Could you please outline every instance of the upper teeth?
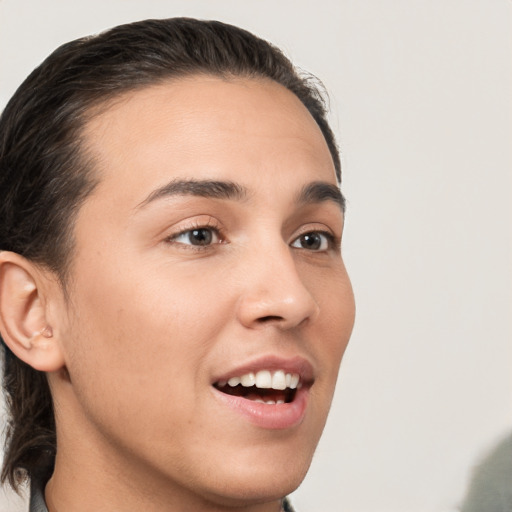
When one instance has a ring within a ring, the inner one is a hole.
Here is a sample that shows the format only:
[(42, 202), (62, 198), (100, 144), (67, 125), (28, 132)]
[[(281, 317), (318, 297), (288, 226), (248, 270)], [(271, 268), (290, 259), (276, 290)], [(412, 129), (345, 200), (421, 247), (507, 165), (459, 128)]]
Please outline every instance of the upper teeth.
[(296, 389), (299, 384), (300, 378), (298, 374), (290, 373), (286, 373), (282, 370), (279, 370), (272, 372), (268, 370), (262, 370), (255, 373), (251, 372), (240, 376), (232, 377), (226, 381), (220, 381), (218, 384), (221, 388), (227, 384), (232, 387), (234, 387), (240, 384), (245, 387), (250, 387), (254, 386), (261, 389), (268, 389), (283, 390), (287, 388)]

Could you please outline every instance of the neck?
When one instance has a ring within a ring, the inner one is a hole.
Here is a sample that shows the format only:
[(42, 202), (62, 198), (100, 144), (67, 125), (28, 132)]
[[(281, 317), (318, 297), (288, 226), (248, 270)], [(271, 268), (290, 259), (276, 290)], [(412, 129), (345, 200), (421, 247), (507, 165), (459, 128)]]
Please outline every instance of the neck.
[(101, 473), (96, 473), (94, 477), (78, 478), (73, 478), (72, 474), (62, 471), (56, 466), (55, 472), (47, 484), (44, 493), (44, 498), (49, 512), (63, 512), (67, 511), (80, 512), (115, 510), (126, 512), (139, 512), (143, 510), (147, 512), (184, 512), (192, 510), (200, 510), (204, 512), (278, 512), (282, 510), (281, 500), (273, 500), (265, 503), (225, 504), (216, 502), (206, 497), (183, 492), (166, 492), (157, 494), (153, 493), (153, 489), (140, 490), (138, 485), (126, 486), (122, 478), (112, 486), (112, 479), (101, 480)]
[(90, 436), (90, 432), (75, 432), (72, 436), (58, 430), (57, 435), (57, 444), (58, 448), (54, 472), (47, 484), (44, 495), (49, 512), (82, 512), (110, 510), (117, 510), (125, 512), (182, 512), (199, 509), (203, 512), (280, 512), (282, 499), (274, 498), (267, 499), (261, 495), (249, 500), (229, 498), (194, 489), (193, 485), (186, 487), (178, 484), (161, 472), (149, 467), (135, 457), (131, 457), (125, 453), (120, 457), (118, 451), (96, 435)]

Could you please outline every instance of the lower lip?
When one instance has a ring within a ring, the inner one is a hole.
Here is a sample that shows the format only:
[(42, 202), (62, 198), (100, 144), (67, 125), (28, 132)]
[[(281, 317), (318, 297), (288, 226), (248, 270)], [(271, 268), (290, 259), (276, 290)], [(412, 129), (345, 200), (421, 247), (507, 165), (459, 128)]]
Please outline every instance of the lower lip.
[(294, 427), (302, 423), (306, 413), (309, 395), (308, 389), (304, 387), (297, 390), (293, 401), (289, 403), (279, 404), (266, 404), (257, 402), (240, 397), (226, 394), (212, 387), (215, 397), (222, 403), (243, 416), (251, 423), (261, 428), (281, 430)]

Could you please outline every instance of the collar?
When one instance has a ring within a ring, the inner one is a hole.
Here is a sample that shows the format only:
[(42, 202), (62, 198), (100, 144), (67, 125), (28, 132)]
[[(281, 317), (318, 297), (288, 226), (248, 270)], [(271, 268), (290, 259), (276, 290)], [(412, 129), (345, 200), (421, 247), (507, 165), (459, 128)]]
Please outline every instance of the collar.
[(45, 502), (44, 497), (44, 490), (46, 481), (36, 478), (32, 478), (30, 486), (30, 493), (29, 512), (48, 512)]
[(289, 501), (288, 498), (285, 497), (282, 502), (282, 512), (294, 512), (294, 510)]

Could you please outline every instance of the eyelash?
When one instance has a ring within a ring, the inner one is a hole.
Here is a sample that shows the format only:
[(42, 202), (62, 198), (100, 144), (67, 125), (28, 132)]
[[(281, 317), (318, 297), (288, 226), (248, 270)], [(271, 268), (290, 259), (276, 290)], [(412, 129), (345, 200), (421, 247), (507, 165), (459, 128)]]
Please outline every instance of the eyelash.
[[(167, 237), (165, 241), (172, 244), (178, 244), (187, 250), (202, 251), (208, 250), (214, 245), (226, 243), (221, 227), (209, 222), (207, 223), (200, 223), (194, 224), (184, 229), (177, 233)], [(179, 238), (184, 236), (189, 235), (195, 231), (204, 231), (202, 230), (214, 233), (218, 240), (204, 245), (195, 245), (191, 243), (186, 243), (178, 241)]]
[[(166, 243), (179, 244), (183, 249), (187, 250), (198, 251), (196, 252), (211, 250), (215, 245), (227, 243), (225, 237), (221, 228), (211, 223), (202, 224), (198, 223), (166, 238)], [(314, 229), (305, 231), (294, 238), (289, 246), (306, 251), (316, 253), (321, 253), (339, 247), (339, 242), (333, 234), (327, 231)], [(316, 235), (324, 238), (322, 245), (327, 245), (318, 249), (311, 249), (294, 245), (296, 243), (300, 243), (301, 238)], [(187, 243), (178, 240), (182, 237), (191, 235), (195, 231), (204, 231), (210, 233), (210, 240), (207, 239), (204, 245), (199, 244)], [(211, 241), (217, 237), (217, 241)]]

